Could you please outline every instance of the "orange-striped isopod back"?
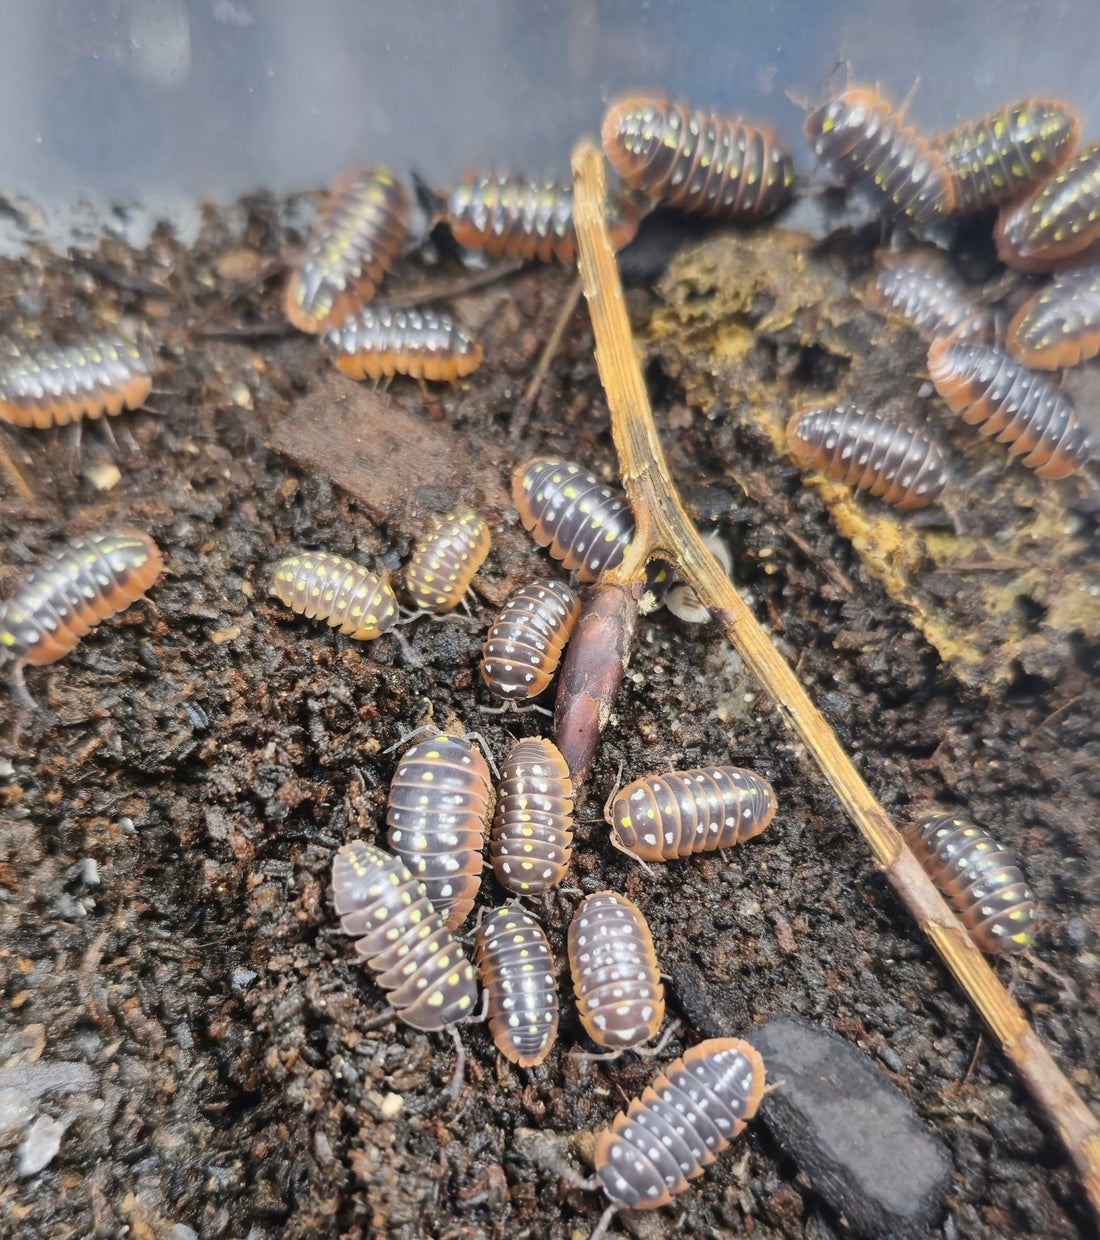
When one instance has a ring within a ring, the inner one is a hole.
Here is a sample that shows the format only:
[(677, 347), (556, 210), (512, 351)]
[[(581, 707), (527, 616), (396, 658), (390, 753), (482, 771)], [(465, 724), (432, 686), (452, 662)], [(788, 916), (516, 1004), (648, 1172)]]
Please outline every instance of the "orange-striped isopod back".
[(338, 326), (329, 329), (322, 335), (322, 346), (341, 372), (356, 380), (389, 378), (397, 374), (434, 382), (454, 382), (474, 372), (483, 360), (483, 350), (466, 329), (448, 314), (431, 310), (376, 308), (366, 306)]
[(908, 841), (919, 861), (961, 919), (980, 949), (990, 955), (1008, 955), (1026, 951), (1034, 942), (1033, 925), (1036, 913), (1033, 895), (1013, 854), (986, 831), (966, 818), (948, 811), (934, 811), (923, 816), (905, 832)]
[(1061, 102), (1038, 99), (1026, 99), (1003, 107), (976, 120), (963, 123), (933, 142), (943, 154), (956, 184), (956, 213), (969, 213), (1011, 201), (1042, 180), (1069, 159), (1079, 136), (1080, 120), (1074, 111)]
[(870, 305), (882, 315), (895, 313), (906, 319), (914, 328), (930, 337), (957, 334), (961, 336), (991, 336), (992, 318), (989, 310), (976, 302), (966, 287), (938, 256), (922, 250), (892, 255), (883, 260), (882, 268), (866, 289), (866, 298)]
[(928, 371), (941, 398), (967, 423), (978, 427), (982, 435), (995, 437), (997, 442), (1009, 445), (1009, 457), (1021, 456), (1021, 463), (1044, 478), (1061, 479), (1081, 470), (1091, 457), (1091, 444), (1087, 432), (1070, 400), (1044, 375), (1031, 371), (992, 344), (950, 337), (934, 340), (928, 352)]
[(488, 527), (483, 518), (470, 511), (459, 511), (437, 521), (431, 531), (416, 546), (405, 573), (405, 591), (416, 608), (432, 614), (444, 614), (458, 606), (489, 551), (491, 538)]
[(145, 350), (118, 337), (102, 334), (62, 347), (50, 346), (36, 349), (19, 358), (0, 363), (0, 420), (16, 425), (44, 429), (77, 421), (117, 415), (124, 409), (135, 409), (144, 404), (152, 389), (152, 362)]
[(760, 834), (771, 822), (777, 805), (771, 783), (750, 771), (730, 766), (714, 766), (705, 768), (641, 777), (615, 792), (607, 816), (615, 846), (645, 861), (660, 862), (738, 845)]
[(994, 233), (999, 257), (1008, 265), (1026, 270), (1050, 271), (1071, 258), (1079, 260), (1100, 241), (1100, 141), (1081, 150), (1025, 200), (1002, 208)]
[[(577, 255), (572, 184), (532, 181), (520, 176), (502, 175), (472, 176), (465, 179), (451, 191), (445, 217), (457, 243), (467, 249), (482, 251), (491, 258), (514, 258), (574, 265)], [(638, 231), (639, 212), (632, 202), (608, 198), (606, 221), (610, 243), (616, 251), (628, 244)]]
[(567, 949), (579, 1017), (587, 1033), (599, 1045), (618, 1051), (634, 1048), (654, 1038), (666, 1014), (664, 988), (650, 930), (644, 916), (634, 903), (616, 892), (604, 891), (588, 896), (576, 910), (568, 931)]
[(830, 479), (861, 489), (904, 511), (926, 507), (940, 497), (947, 483), (947, 457), (939, 437), (929, 431), (919, 429), (876, 412), (845, 404), (797, 412), (789, 421), (786, 433), (787, 451), (802, 469), (819, 469)]
[(490, 850), (495, 875), (503, 887), (519, 895), (536, 895), (561, 882), (567, 871), (572, 854), (574, 794), (573, 785), (565, 759), (552, 741), (541, 738), (530, 738), (517, 741), (502, 764)]
[(274, 566), (270, 591), (294, 611), (309, 618), (319, 618), (355, 640), (365, 641), (375, 639), (393, 627), (397, 619), (396, 599), (388, 582), (352, 561), (330, 553), (303, 551), (284, 558)]
[(333, 860), (332, 881), (335, 908), (344, 933), (356, 938), (355, 948), (400, 1018), (415, 1030), (440, 1031), (471, 1016), (477, 1004), (477, 985), (473, 967), (431, 903), (422, 884), (414, 878), (402, 860), (367, 842), (353, 841), (341, 847)]
[(711, 217), (757, 219), (774, 213), (790, 199), (794, 176), (793, 160), (773, 130), (659, 96), (632, 96), (613, 101), (605, 115), (601, 133), (604, 153), (625, 182), (658, 202)]
[(1010, 322), (1006, 337), (1006, 348), (1011, 355), (1027, 367), (1049, 370), (1078, 365), (1100, 353), (1100, 265), (1056, 274), (1051, 282), (1020, 308)]
[(495, 1044), (505, 1058), (521, 1067), (536, 1066), (545, 1060), (556, 1038), (559, 1020), (559, 1004), (554, 962), (547, 937), (536, 919), (517, 902), (491, 912), (478, 929), (475, 944), (475, 960), (481, 982), (488, 994), (488, 1022)]
[(481, 666), (482, 679), (494, 695), (510, 700), (526, 700), (539, 696), (550, 684), (557, 671), (561, 656), (580, 614), (580, 602), (575, 592), (566, 584), (553, 579), (540, 579), (523, 587), (511, 597), (493, 622), (483, 647)]
[(535, 458), (517, 468), (513, 476), (512, 494), (521, 522), (540, 546), (548, 547), (551, 556), (560, 561), (567, 570), (576, 571), (579, 582), (591, 582), (620, 563), (635, 533), (634, 517), (624, 495), (575, 463), (550, 458)]
[(449, 929), (456, 929), (468, 916), (480, 887), (486, 827), (492, 812), (494, 796), (488, 766), (482, 753), (464, 736), (439, 733), (411, 746), (403, 755), (392, 779), (387, 804), (388, 846), (405, 862), (416, 880), (423, 883), (431, 903), (439, 911)]
[(373, 165), (342, 177), (333, 187), (329, 201), (307, 243), (304, 257), (290, 275), (285, 292), (285, 312), (291, 324), (303, 332), (316, 333), (341, 323), (372, 298), (406, 238), (411, 207), (409, 195), (386, 167)]
[(632, 1101), (598, 1137), (594, 1157), (596, 1175), (614, 1205), (632, 1209), (654, 1209), (668, 1204), (734, 1140), (756, 1113), (765, 1089), (765, 1067), (760, 1054), (748, 1043), (735, 1039), (712, 1039), (694, 1046), (658, 1076), (639, 1098)]
[(891, 102), (876, 91), (865, 87), (853, 87), (827, 100), (824, 104), (810, 111), (805, 124), (805, 136), (816, 156), (845, 184), (859, 190), (881, 210), (919, 228), (939, 222), (954, 210), (956, 199), (955, 181), (944, 157), (896, 113)]
[(12, 690), (26, 705), (34, 705), (23, 683), (23, 667), (51, 664), (69, 654), (94, 625), (122, 611), (146, 593), (165, 568), (160, 550), (148, 535), (125, 531), (77, 538), (31, 573), (28, 579), (0, 609), (0, 661), (12, 661)]

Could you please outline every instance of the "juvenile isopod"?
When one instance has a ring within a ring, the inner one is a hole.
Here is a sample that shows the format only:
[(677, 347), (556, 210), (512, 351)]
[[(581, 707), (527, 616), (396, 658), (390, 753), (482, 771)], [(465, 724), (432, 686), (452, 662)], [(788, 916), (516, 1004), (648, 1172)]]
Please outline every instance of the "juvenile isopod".
[(489, 550), (491, 540), (488, 527), (482, 518), (470, 511), (459, 511), (437, 521), (431, 530), (416, 546), (405, 573), (405, 590), (416, 608), (437, 615), (449, 612), (459, 605)]
[(42, 429), (78, 421), (116, 415), (124, 409), (136, 409), (146, 401), (152, 388), (151, 360), (142, 348), (112, 335), (96, 335), (64, 347), (40, 347), (19, 358), (0, 363), (0, 420), (19, 426)]
[(339, 326), (330, 328), (322, 335), (322, 345), (338, 369), (353, 379), (381, 379), (400, 374), (429, 381), (453, 382), (474, 372), (482, 362), (483, 352), (467, 330), (446, 314), (430, 310), (375, 308), (366, 306)]
[(389, 583), (352, 561), (330, 553), (305, 551), (284, 558), (275, 565), (272, 573), (271, 592), (294, 611), (309, 618), (319, 618), (355, 640), (365, 641), (374, 639), (391, 629), (397, 620), (396, 600)]
[(993, 324), (988, 309), (978, 305), (963, 284), (938, 257), (924, 252), (902, 254), (888, 259), (883, 268), (867, 288), (866, 296), (872, 307), (884, 315), (893, 312), (908, 320), (914, 328), (930, 337), (951, 334), (987, 336)]
[(777, 805), (770, 782), (748, 770), (730, 766), (711, 767), (640, 777), (613, 793), (605, 809), (614, 846), (642, 860), (660, 862), (738, 845), (760, 834), (772, 820)]
[(1003, 207), (994, 232), (998, 254), (1006, 264), (1026, 270), (1049, 270), (1065, 260), (1079, 256), (1100, 239), (1100, 141), (1084, 148), (1021, 203)]
[(1091, 447), (1087, 433), (1069, 400), (1043, 375), (1030, 371), (994, 346), (974, 341), (959, 341), (949, 337), (933, 341), (928, 354), (928, 370), (937, 390), (950, 407), (969, 424), (978, 426), (983, 436), (995, 436), (998, 443), (1009, 444), (1009, 457), (1022, 456), (1022, 464), (1044, 478), (1061, 479), (1081, 470), (1090, 457)]
[(431, 903), (422, 884), (410, 872), (402, 860), (369, 843), (355, 841), (343, 845), (334, 857), (332, 875), (334, 906), (344, 933), (355, 938), (355, 948), (402, 1021), (418, 1030), (440, 1031), (471, 1016), (477, 1003), (477, 985), (473, 967)]
[(1008, 328), (1005, 345), (1009, 353), (1026, 366), (1046, 370), (1078, 365), (1100, 353), (1100, 265), (1059, 273), (1015, 314)]
[(754, 1117), (765, 1091), (765, 1065), (753, 1046), (738, 1039), (713, 1039), (697, 1044), (660, 1074), (639, 1098), (634, 1099), (598, 1137), (594, 1157), (596, 1178), (612, 1203), (590, 1239), (604, 1236), (611, 1217), (619, 1208), (654, 1209), (666, 1205), (709, 1166)]
[(1069, 158), (1077, 141), (1081, 122), (1074, 111), (1058, 101), (1027, 99), (1007, 105), (981, 118), (961, 124), (933, 142), (942, 153), (955, 180), (957, 213), (969, 213), (1010, 201), (1053, 172)]
[(480, 980), (488, 995), (488, 1022), (495, 1045), (505, 1058), (521, 1067), (536, 1066), (545, 1060), (556, 1038), (559, 1020), (559, 1003), (553, 956), (546, 936), (537, 920), (516, 902), (492, 912), (478, 928), (475, 944), (475, 960)]
[[(577, 248), (573, 211), (573, 186), (549, 182), (538, 182), (515, 176), (472, 176), (459, 183), (451, 192), (445, 217), (457, 243), (467, 249), (483, 251), (491, 258), (513, 258), (546, 262), (553, 260), (569, 265), (576, 263)], [(632, 202), (609, 198), (607, 224), (611, 245), (616, 251), (629, 243), (638, 231), (639, 215)]]
[(958, 915), (981, 950), (997, 956), (1024, 952), (1034, 943), (1033, 926), (1036, 913), (1033, 896), (1013, 855), (984, 829), (965, 818), (947, 811), (934, 811), (923, 816), (905, 832), (916, 857)]
[(388, 845), (423, 885), (432, 904), (445, 919), (448, 929), (456, 929), (468, 916), (480, 887), (486, 829), (493, 809), (493, 793), (488, 764), (479, 750), (464, 736), (438, 733), (411, 746), (402, 757), (391, 782), (387, 806)]
[(502, 765), (491, 837), (490, 853), (496, 878), (507, 890), (522, 895), (536, 895), (561, 882), (567, 871), (572, 854), (574, 793), (567, 763), (553, 742), (538, 737), (519, 740), (508, 753)]
[(592, 1040), (615, 1051), (634, 1049), (655, 1037), (665, 1015), (664, 989), (650, 930), (639, 908), (624, 896), (608, 890), (588, 896), (578, 908), (568, 929), (567, 950), (580, 1021)]
[(343, 322), (374, 294), (405, 240), (411, 208), (409, 195), (387, 168), (374, 164), (340, 178), (333, 187), (329, 201), (307, 243), (304, 256), (289, 278), (285, 296), (285, 312), (290, 323), (303, 332), (316, 333)]
[(159, 548), (148, 535), (124, 531), (75, 539), (46, 562), (40, 565), (6, 603), (0, 606), (0, 661), (12, 662), (12, 690), (25, 705), (35, 706), (23, 681), (23, 667), (51, 664), (69, 654), (94, 625), (126, 609), (149, 590), (165, 567)]
[(820, 469), (828, 478), (864, 490), (903, 510), (917, 509), (936, 501), (946, 485), (946, 456), (938, 439), (931, 433), (897, 422), (883, 415), (843, 404), (794, 414), (787, 425), (787, 450), (802, 469)]
[(945, 159), (896, 114), (890, 101), (871, 88), (855, 87), (838, 94), (810, 112), (805, 125), (805, 136), (816, 156), (825, 163), (844, 184), (862, 190), (883, 212), (903, 218), (918, 229), (940, 221), (955, 208), (955, 183)]
[(593, 582), (604, 572), (618, 565), (634, 535), (635, 527), (633, 514), (624, 496), (576, 464), (549, 458), (535, 458), (516, 469), (511, 492), (522, 523), (539, 545), (548, 547), (552, 557), (558, 560), (582, 582)]
[(575, 593), (567, 584), (551, 579), (538, 579), (512, 595), (494, 621), (483, 647), (481, 666), (482, 679), (494, 695), (513, 701), (531, 699), (542, 693), (552, 681), (565, 648), (580, 613), (580, 603)]
[(673, 207), (714, 217), (761, 218), (776, 211), (789, 200), (794, 178), (793, 160), (773, 130), (657, 96), (631, 96), (613, 102), (604, 116), (601, 137), (605, 154), (625, 182), (649, 197)]

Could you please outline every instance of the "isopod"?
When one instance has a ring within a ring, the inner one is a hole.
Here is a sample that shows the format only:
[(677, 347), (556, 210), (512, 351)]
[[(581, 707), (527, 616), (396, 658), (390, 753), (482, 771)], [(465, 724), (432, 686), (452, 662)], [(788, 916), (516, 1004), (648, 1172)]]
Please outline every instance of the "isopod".
[(514, 904), (494, 910), (479, 926), (475, 942), (475, 960), (481, 982), (488, 995), (488, 1022), (495, 1045), (505, 1058), (521, 1067), (536, 1066), (545, 1060), (556, 1038), (559, 1020), (559, 1004), (553, 957), (547, 937), (536, 919), (518, 904)]
[(867, 299), (873, 308), (883, 314), (894, 312), (908, 320), (914, 328), (931, 337), (950, 334), (987, 336), (991, 332), (992, 322), (988, 309), (978, 305), (964, 286), (939, 259), (928, 253), (916, 252), (890, 258), (867, 289)]
[(430, 381), (453, 382), (472, 373), (482, 363), (483, 351), (467, 330), (446, 314), (431, 310), (372, 308), (367, 306), (338, 326), (330, 328), (322, 335), (322, 344), (338, 369), (353, 379), (380, 379), (399, 374)]
[(460, 604), (476, 573), (488, 554), (491, 539), (488, 527), (482, 518), (470, 511), (459, 511), (437, 521), (432, 529), (416, 546), (405, 572), (405, 588), (415, 607), (422, 611), (437, 614), (449, 612)]
[(69, 654), (94, 625), (126, 609), (149, 590), (164, 569), (164, 560), (155, 542), (145, 534), (124, 531), (77, 538), (32, 572), (28, 579), (0, 609), (0, 661), (12, 661), (12, 690), (24, 704), (34, 706), (23, 680), (23, 667), (51, 664)]
[(494, 621), (483, 647), (481, 666), (482, 679), (494, 695), (510, 700), (535, 698), (549, 686), (557, 670), (562, 654), (580, 614), (580, 603), (575, 593), (567, 584), (551, 579), (539, 579), (517, 591), (507, 602)]
[(736, 1039), (711, 1039), (696, 1045), (675, 1061), (598, 1136), (594, 1155), (595, 1177), (612, 1203), (591, 1238), (603, 1237), (611, 1217), (619, 1208), (654, 1209), (666, 1205), (723, 1152), (755, 1115), (765, 1090), (765, 1066), (759, 1053), (749, 1043)]
[(0, 420), (16, 425), (41, 429), (68, 424), (84, 418), (95, 419), (142, 406), (152, 390), (151, 360), (142, 348), (112, 335), (95, 335), (65, 347), (42, 347), (19, 358), (0, 363)]
[(521, 895), (536, 895), (561, 882), (567, 871), (572, 854), (574, 793), (569, 770), (559, 749), (548, 739), (530, 738), (517, 741), (502, 764), (489, 850), (496, 877), (504, 888)]
[(731, 766), (714, 766), (705, 768), (640, 777), (612, 794), (605, 811), (614, 846), (644, 861), (660, 862), (737, 845), (757, 836), (771, 823), (777, 805), (771, 783), (750, 771)]
[(994, 233), (999, 256), (1006, 264), (1026, 270), (1048, 270), (1069, 258), (1078, 256), (1100, 239), (1100, 141), (1084, 148), (1025, 200), (1002, 209)]
[(1015, 314), (1009, 326), (1006, 338), (1006, 349), (1025, 366), (1046, 370), (1077, 365), (1100, 353), (1100, 265), (1059, 273)]
[[(554, 260), (570, 266), (576, 262), (577, 246), (573, 213), (574, 205), (572, 185), (531, 181), (519, 176), (472, 176), (459, 183), (450, 194), (446, 218), (456, 242), (466, 249), (483, 251), (491, 258), (513, 258), (546, 262)], [(639, 215), (634, 205), (626, 200), (608, 199), (607, 229), (612, 247), (617, 251), (629, 243), (638, 231)]]
[(786, 440), (788, 452), (802, 469), (819, 469), (830, 479), (864, 490), (903, 510), (917, 509), (936, 501), (946, 485), (946, 456), (937, 436), (876, 413), (843, 404), (795, 413), (788, 423)]
[(387, 168), (373, 164), (343, 177), (332, 188), (330, 200), (308, 241), (304, 256), (289, 278), (285, 296), (285, 312), (290, 323), (303, 332), (316, 333), (341, 323), (373, 296), (406, 238), (411, 208), (410, 196)]
[(965, 422), (978, 426), (983, 436), (995, 436), (998, 443), (1009, 444), (1009, 457), (1022, 456), (1022, 464), (1044, 478), (1061, 479), (1081, 470), (1091, 455), (1089, 438), (1069, 400), (1043, 375), (1032, 372), (993, 345), (945, 338), (933, 341), (928, 354), (928, 371), (940, 395)]
[(599, 1045), (618, 1051), (636, 1048), (654, 1037), (663, 1021), (665, 1010), (664, 988), (650, 930), (640, 910), (626, 897), (608, 890), (588, 896), (579, 906), (568, 928), (567, 948), (579, 1018), (588, 1035)]
[(402, 757), (391, 782), (387, 805), (388, 844), (423, 885), (432, 904), (444, 918), (448, 929), (456, 929), (468, 916), (480, 887), (486, 826), (493, 810), (493, 794), (488, 764), (477, 748), (464, 736), (438, 733), (411, 746)]
[(720, 216), (757, 219), (774, 213), (789, 200), (794, 179), (793, 160), (773, 130), (661, 97), (633, 96), (614, 101), (606, 112), (602, 128), (602, 145), (609, 160), (628, 185), (669, 206), (713, 217)]
[(388, 582), (352, 561), (330, 553), (305, 551), (284, 558), (275, 565), (272, 573), (271, 592), (294, 611), (309, 618), (319, 618), (355, 640), (368, 641), (378, 637), (393, 627), (397, 619), (396, 599)]
[(332, 875), (334, 906), (344, 933), (356, 938), (355, 947), (400, 1018), (414, 1029), (438, 1032), (471, 1016), (477, 1002), (477, 987), (474, 968), (430, 901), (423, 885), (412, 875), (402, 860), (363, 840), (343, 844), (334, 857)]
[(634, 516), (624, 496), (576, 464), (549, 458), (535, 458), (520, 466), (513, 475), (512, 494), (521, 522), (539, 545), (548, 547), (552, 557), (560, 561), (567, 570), (576, 571), (579, 582), (591, 582), (620, 563), (635, 533)]
[(883, 210), (919, 228), (940, 221), (955, 208), (955, 182), (942, 154), (934, 149), (894, 112), (891, 102), (872, 89), (857, 86), (835, 96), (808, 114), (804, 133), (813, 151), (844, 184), (860, 189)]
[(923, 816), (907, 830), (906, 837), (918, 860), (956, 912), (981, 950), (992, 955), (1014, 954), (1027, 950), (1035, 940), (1032, 928), (1036, 913), (1032, 894), (1013, 855), (980, 826), (949, 811), (934, 811)]
[(933, 142), (942, 153), (955, 180), (957, 213), (969, 213), (1010, 201), (1050, 174), (1070, 157), (1079, 135), (1080, 123), (1076, 114), (1063, 103), (1039, 99), (1027, 99), (1007, 105), (983, 117), (961, 124)]

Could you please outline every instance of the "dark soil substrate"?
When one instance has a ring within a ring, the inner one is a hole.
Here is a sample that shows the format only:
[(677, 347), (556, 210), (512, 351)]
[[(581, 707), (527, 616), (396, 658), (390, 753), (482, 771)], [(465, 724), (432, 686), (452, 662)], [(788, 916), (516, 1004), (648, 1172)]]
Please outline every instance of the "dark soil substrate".
[[(566, 995), (559, 1044), (543, 1067), (523, 1072), (498, 1059), (484, 1026), (466, 1028), (467, 1087), (456, 1103), (442, 1096), (454, 1066), (451, 1041), (372, 1021), (382, 1000), (335, 927), (326, 892), (333, 849), (381, 820), (396, 740), (426, 718), (458, 717), (501, 752), (510, 733), (535, 734), (540, 717), (483, 715), (477, 665), (485, 625), (509, 590), (549, 565), (519, 527), (507, 493), (512, 464), (540, 452), (565, 455), (613, 476), (614, 462), (585, 309), (579, 309), (524, 434), (508, 439), (513, 412), (573, 277), (557, 269), (526, 270), (461, 298), (453, 307), (483, 338), (487, 362), (468, 384), (424, 397), (405, 379), (378, 397), (333, 373), (314, 340), (279, 329), (286, 208), (261, 199), (208, 218), (191, 250), (164, 235), (140, 255), (105, 243), (89, 265), (39, 252), (0, 266), (0, 320), (11, 339), (64, 333), (134, 318), (165, 362), (150, 409), (116, 420), (117, 452), (93, 425), (83, 435), (6, 431), (4, 438), (37, 498), (3, 500), (3, 592), (66, 534), (127, 523), (150, 532), (166, 552), (170, 571), (146, 603), (103, 626), (60, 665), (27, 673), (29, 688), (57, 720), (6, 711), (0, 818), (0, 1064), (78, 1062), (91, 1068), (94, 1086), (42, 1096), (39, 1111), (69, 1123), (58, 1154), (38, 1177), (2, 1177), (0, 1234), (23, 1237), (566, 1237), (589, 1232), (605, 1203), (567, 1186), (552, 1164), (558, 1156), (583, 1171), (584, 1140), (647, 1084), (655, 1065), (631, 1055), (602, 1065), (567, 1055), (586, 1043)], [(794, 1013), (829, 1027), (876, 1059), (950, 1147), (956, 1171), (943, 1237), (1075, 1237), (1090, 1234), (1082, 1196), (1061, 1148), (884, 882), (813, 764), (719, 634), (657, 613), (649, 618), (582, 802), (572, 878), (546, 905), (545, 922), (558, 958), (578, 891), (623, 890), (648, 916), (681, 1028), (661, 1062), (701, 1037), (743, 1031), (777, 1013)], [(1023, 961), (1014, 990), (1090, 1104), (1100, 1102), (1100, 834), (1096, 829), (1098, 650), (1089, 622), (1045, 628), (1045, 604), (1022, 601), (1012, 621), (1031, 646), (985, 681), (929, 644), (909, 604), (856, 554), (815, 486), (806, 486), (731, 387), (758, 383), (778, 405), (821, 399), (837, 386), (830, 301), (811, 306), (796, 332), (767, 337), (747, 311), (736, 351), (713, 351), (715, 296), (698, 291), (688, 250), (658, 285), (667, 257), (658, 245), (635, 262), (630, 303), (672, 468), (700, 521), (717, 522), (734, 547), (734, 576), (883, 802), (902, 821), (927, 801), (964, 806), (1020, 854), (1046, 916), (1039, 954), (1064, 980)], [(430, 519), (459, 500), (481, 508), (495, 543), (476, 585), (475, 622), (426, 620), (366, 646), (340, 640), (268, 599), (266, 565), (294, 547), (320, 547), (395, 570)], [(599, 813), (621, 758), (628, 773), (733, 760), (773, 780), (781, 809), (766, 835), (737, 852), (664, 867), (652, 879), (609, 846)], [(671, 1208), (614, 1224), (634, 1236), (822, 1237), (846, 1231), (757, 1125)], [(271, 448), (289, 414), (323, 427), (328, 398), (381, 434), (390, 412), (425, 429), (413, 486), (397, 492), (385, 464), (362, 471), (356, 497)], [(1072, 486), (1045, 486), (1017, 467), (987, 474), (968, 506), (998, 529), (1030, 504), (1057, 502), (1074, 547), (1066, 573), (1093, 571)], [(919, 342), (841, 298), (846, 347), (905, 389), (920, 362)], [(778, 244), (768, 229), (704, 239), (728, 258)], [(810, 256), (808, 243), (788, 243), (844, 291), (853, 249)], [(385, 292), (457, 274), (410, 259)], [(122, 481), (101, 493), (87, 479), (101, 457), (117, 457)], [(361, 776), (366, 827), (349, 820), (344, 794)], [(998, 565), (935, 584), (948, 601)], [(1064, 549), (1038, 540), (1033, 554), (1054, 565)], [(323, 389), (326, 398), (291, 414), (299, 399)], [(481, 903), (501, 898), (490, 875)]]

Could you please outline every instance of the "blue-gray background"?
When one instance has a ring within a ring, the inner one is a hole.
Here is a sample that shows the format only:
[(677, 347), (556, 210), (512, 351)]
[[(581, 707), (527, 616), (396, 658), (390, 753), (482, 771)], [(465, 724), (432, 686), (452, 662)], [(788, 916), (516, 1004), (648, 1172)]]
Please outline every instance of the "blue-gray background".
[(1022, 95), (1048, 93), (1071, 99), (1086, 117), (1086, 132), (1100, 133), (1097, 0), (897, 0), (724, 0), (203, 0), (0, 0), (0, 192), (55, 207), (79, 196), (172, 205), (207, 196), (224, 200), (260, 185), (281, 191), (323, 184), (348, 163), (380, 158), (403, 172), (411, 166), (439, 182), (471, 167), (509, 167), (535, 174), (565, 172), (575, 136), (596, 130), (606, 97), (634, 87), (653, 88), (778, 124), (808, 166), (799, 141), (800, 109), (786, 97), (817, 98), (838, 61), (847, 60), (854, 79), (877, 82), (898, 100), (919, 80), (908, 114), (920, 126), (937, 127)]

